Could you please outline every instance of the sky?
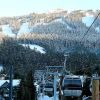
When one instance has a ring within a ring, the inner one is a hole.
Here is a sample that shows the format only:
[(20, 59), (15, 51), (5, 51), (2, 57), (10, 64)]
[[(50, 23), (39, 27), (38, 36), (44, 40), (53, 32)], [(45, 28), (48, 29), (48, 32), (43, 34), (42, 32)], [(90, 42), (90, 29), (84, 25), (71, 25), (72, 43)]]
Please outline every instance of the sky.
[(91, 9), (96, 10), (100, 9), (100, 0), (0, 0), (0, 17), (9, 16), (17, 16), (24, 15), (35, 12), (36, 13), (41, 13), (48, 12), (55, 9), (62, 9), (71, 11), (74, 10), (86, 10)]

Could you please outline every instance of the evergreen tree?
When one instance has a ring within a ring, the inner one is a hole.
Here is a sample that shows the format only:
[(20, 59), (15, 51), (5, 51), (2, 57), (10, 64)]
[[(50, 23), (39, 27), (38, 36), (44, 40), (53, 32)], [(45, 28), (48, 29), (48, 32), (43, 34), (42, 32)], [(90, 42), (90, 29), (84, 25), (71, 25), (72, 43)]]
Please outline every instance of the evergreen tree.
[(18, 93), (18, 98), (17, 96), (18, 100), (36, 100), (36, 90), (34, 84), (33, 80), (34, 81), (33, 75), (31, 70), (23, 80), (22, 78), (20, 85)]
[(32, 70), (27, 74), (26, 81), (26, 83), (28, 87), (27, 86), (29, 94), (29, 99), (26, 100), (35, 100), (36, 95), (34, 94), (36, 94), (36, 90), (34, 84), (33, 80), (34, 81)]
[(83, 85), (83, 90), (82, 95), (91, 96), (92, 95), (90, 91), (90, 84), (91, 80), (87, 78)]

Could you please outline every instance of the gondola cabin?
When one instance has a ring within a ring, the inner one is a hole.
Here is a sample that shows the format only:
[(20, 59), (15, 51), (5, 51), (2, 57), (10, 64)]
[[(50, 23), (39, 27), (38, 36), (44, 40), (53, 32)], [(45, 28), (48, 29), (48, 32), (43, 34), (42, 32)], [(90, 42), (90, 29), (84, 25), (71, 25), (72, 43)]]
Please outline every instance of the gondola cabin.
[(80, 97), (82, 93), (82, 84), (81, 79), (77, 76), (75, 76), (71, 75), (73, 76), (68, 75), (66, 76), (65, 76), (62, 83), (62, 87), (63, 95), (66, 96), (74, 96), (72, 97), (76, 96), (74, 97)]

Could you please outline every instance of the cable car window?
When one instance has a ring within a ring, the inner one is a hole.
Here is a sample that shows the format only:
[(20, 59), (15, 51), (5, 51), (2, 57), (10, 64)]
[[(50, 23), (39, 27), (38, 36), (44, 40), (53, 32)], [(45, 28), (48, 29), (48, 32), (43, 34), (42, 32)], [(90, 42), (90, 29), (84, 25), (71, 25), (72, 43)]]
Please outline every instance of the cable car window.
[(47, 84), (46, 83), (45, 88), (53, 88), (53, 84)]
[(72, 89), (77, 89), (81, 90), (82, 89), (82, 85), (81, 80), (77, 79), (78, 80), (74, 79), (65, 79), (63, 84), (63, 88)]
[(81, 83), (82, 85), (81, 80), (71, 79), (65, 79), (64, 82), (64, 84), (76, 84), (81, 85)]

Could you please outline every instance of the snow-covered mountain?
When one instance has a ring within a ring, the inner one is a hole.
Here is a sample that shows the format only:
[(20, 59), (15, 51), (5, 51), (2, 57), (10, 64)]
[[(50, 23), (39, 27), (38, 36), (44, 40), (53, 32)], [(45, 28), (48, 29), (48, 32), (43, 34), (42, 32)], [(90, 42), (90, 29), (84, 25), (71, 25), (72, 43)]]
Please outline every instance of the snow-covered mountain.
[[(72, 40), (74, 44), (74, 41), (84, 42), (86, 46), (88, 43), (89, 47), (92, 43), (98, 43), (99, 46), (100, 40), (100, 17), (97, 18), (97, 19), (91, 28), (88, 33), (88, 35), (86, 35), (84, 40), (81, 40), (85, 33), (96, 17), (98, 15), (99, 11), (99, 10), (94, 11), (92, 10), (78, 10), (69, 12), (64, 10), (60, 10), (62, 9), (58, 10), (51, 11), (47, 13), (39, 14), (33, 13), (26, 16), (21, 16), (9, 18), (1, 18), (0, 21), (0, 33), (2, 33), (6, 36), (11, 37), (15, 37), (16, 35), (18, 39), (26, 39), (31, 40), (36, 43), (43, 43), (48, 44), (48, 45), (53, 47), (53, 46), (60, 50), (62, 48), (68, 45), (70, 45), (71, 42)], [(70, 43), (69, 42), (70, 40)]]
[[(21, 16), (14, 18), (7, 18), (9, 19), (3, 18), (5, 19), (1, 18), (0, 21), (1, 26), (2, 24), (2, 32), (7, 35), (13, 37), (14, 37), (15, 33), (14, 33), (15, 31), (17, 35), (20, 36), (23, 34), (32, 33), (60, 33), (64, 34), (68, 32), (69, 31), (71, 31), (72, 34), (75, 30), (77, 35), (77, 30), (80, 30), (79, 24), (80, 25), (82, 29), (84, 26), (86, 30), (88, 26), (89, 27), (94, 20), (98, 12), (99, 11), (94, 11), (90, 10), (84, 11), (83, 10), (71, 11), (69, 14), (68, 11), (65, 11), (61, 9), (57, 9), (59, 10), (55, 10), (48, 12), (50, 13), (42, 14), (35, 14), (35, 13), (25, 16)], [(95, 25), (95, 27), (93, 27), (95, 32), (98, 32), (99, 22), (96, 22)], [(3, 24), (3, 23), (7, 23), (8, 24)], [(100, 21), (99, 17), (98, 20), (99, 21)]]
[(32, 32), (35, 33), (43, 33), (48, 34), (46, 33), (50, 34), (49, 33), (61, 34), (65, 33), (64, 30), (67, 31), (72, 30), (72, 28), (70, 24), (69, 24), (65, 18), (60, 17), (58, 18), (57, 18), (47, 23), (42, 23), (34, 26), (33, 24), (33, 27)]

